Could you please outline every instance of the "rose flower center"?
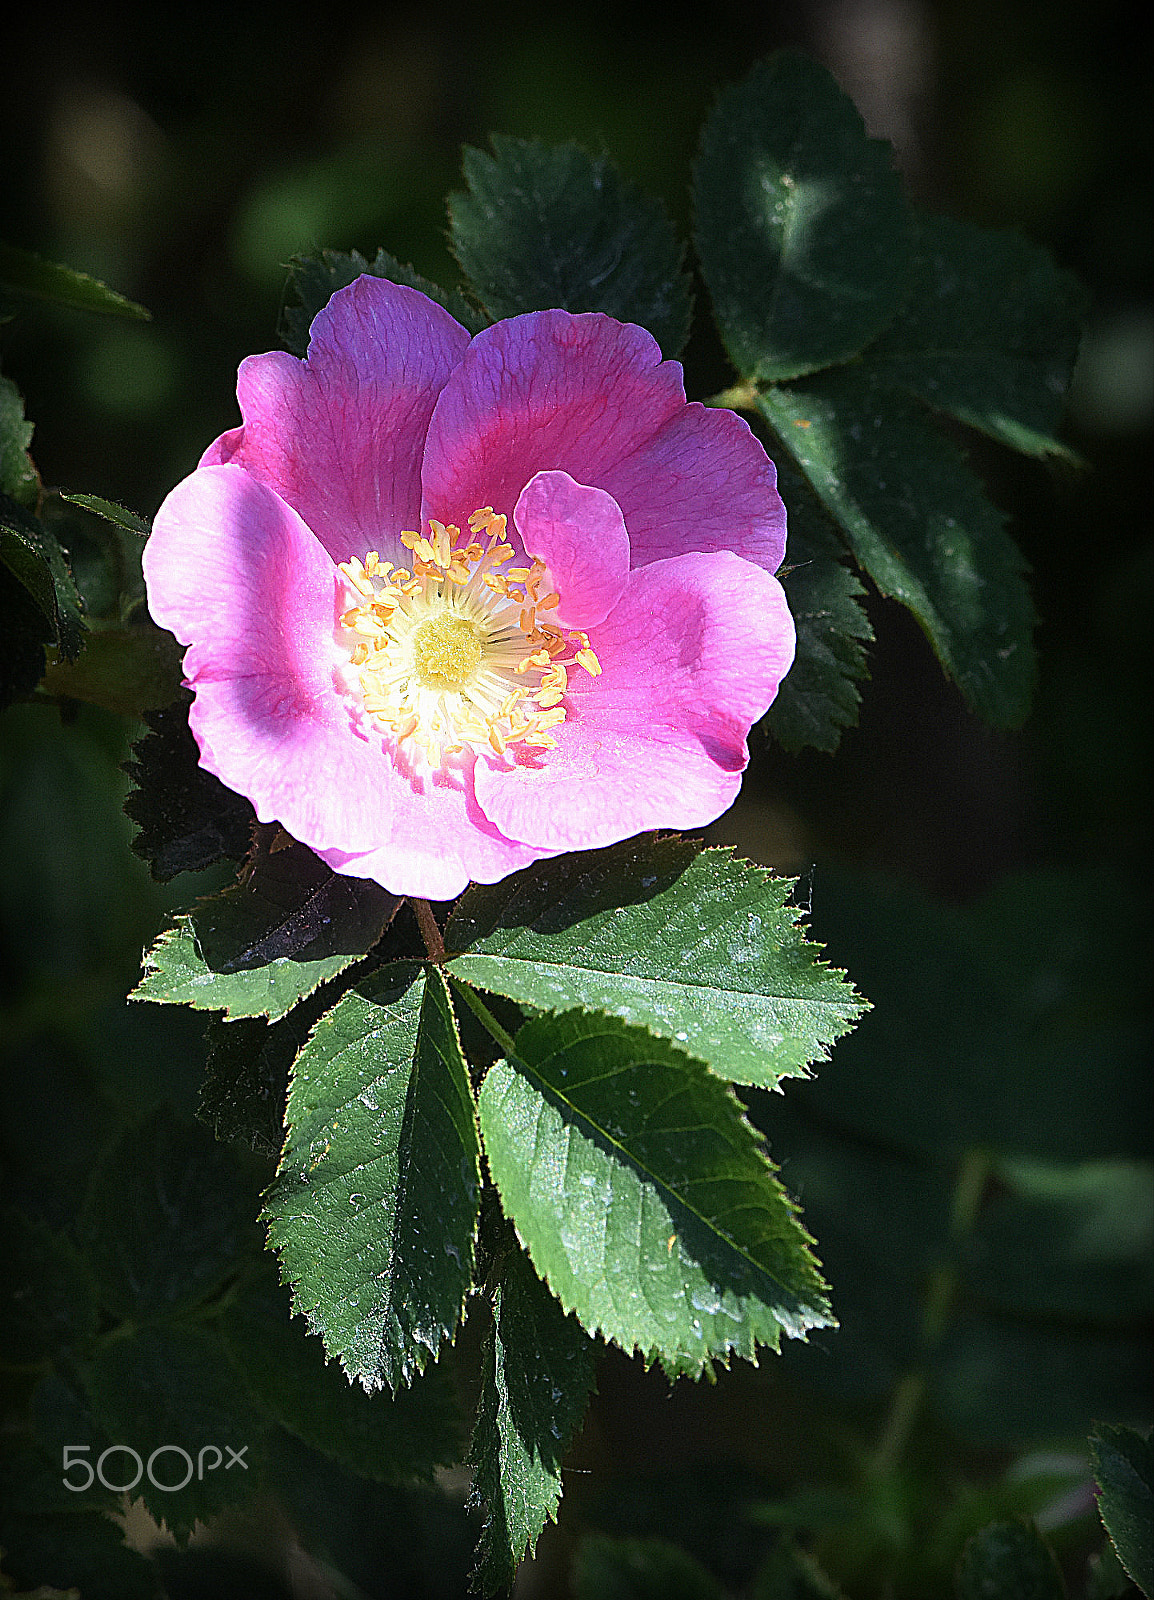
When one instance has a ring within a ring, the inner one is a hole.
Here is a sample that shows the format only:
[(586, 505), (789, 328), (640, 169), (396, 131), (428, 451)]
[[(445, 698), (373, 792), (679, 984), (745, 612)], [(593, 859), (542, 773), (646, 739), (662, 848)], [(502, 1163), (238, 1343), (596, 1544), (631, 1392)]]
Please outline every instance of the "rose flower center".
[(461, 690), (471, 682), (484, 657), (485, 649), (477, 624), (470, 619), (445, 612), (422, 622), (415, 631), (413, 639), (413, 657), (420, 687)]
[(428, 535), (404, 532), (400, 539), (413, 556), (412, 570), (381, 561), (376, 551), (340, 565), (358, 600), (341, 618), (342, 626), (358, 637), (350, 652), (365, 710), (390, 730), (398, 747), (412, 739), (434, 769), (453, 753), (485, 745), (499, 756), (517, 742), (544, 751), (557, 743), (548, 731), (565, 720), (569, 669), (577, 666), (595, 677), (602, 669), (585, 633), (562, 629), (542, 618), (561, 603), (557, 594), (540, 595), (546, 565), (535, 558), (529, 567), (509, 566), (515, 551), (505, 540), (507, 520), (487, 506), (469, 517), (468, 532), (430, 520)]

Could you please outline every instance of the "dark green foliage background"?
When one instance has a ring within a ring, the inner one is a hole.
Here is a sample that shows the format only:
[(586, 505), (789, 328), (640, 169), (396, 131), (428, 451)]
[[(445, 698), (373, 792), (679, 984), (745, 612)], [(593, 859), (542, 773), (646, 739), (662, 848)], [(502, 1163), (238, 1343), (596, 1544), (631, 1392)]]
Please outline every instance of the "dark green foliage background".
[[(907, 188), (925, 206), (987, 227), (1020, 227), (1084, 280), (1094, 300), (1085, 358), (1064, 436), (1087, 466), (1027, 460), (957, 430), (1033, 567), (1041, 670), (1034, 715), (1019, 734), (990, 733), (965, 708), (906, 613), (869, 597), (875, 634), (860, 721), (833, 758), (757, 740), (741, 803), (715, 833), (756, 860), (809, 876), (813, 930), (876, 1008), (816, 1079), (755, 1103), (789, 1190), (800, 1198), (845, 1327), (705, 1390), (606, 1356), (566, 1504), (572, 1532), (545, 1532), (525, 1593), (555, 1593), (581, 1528), (607, 1536), (579, 1559), (583, 1595), (643, 1564), (637, 1540), (673, 1539), (693, 1555), (671, 1558), (687, 1594), (745, 1581), (761, 1560), (766, 1593), (809, 1595), (784, 1539), (752, 1525), (743, 1508), (830, 1481), (851, 1437), (876, 1440), (891, 1385), (922, 1353), (932, 1402), (903, 1502), (824, 1516), (845, 1570), (864, 1531), (921, 1514), (953, 1470), (978, 1482), (998, 1452), (1074, 1441), (1083, 1422), (1151, 1419), (1134, 1310), (1150, 1301), (1124, 1260), (1079, 1277), (1064, 1208), (1008, 1167), (982, 1231), (959, 1246), (948, 1217), (958, 1154), (988, 1144), (1080, 1170), (1079, 1205), (1109, 1218), (1131, 1161), (1150, 1157), (1147, 1003), (1151, 410), (1125, 405), (1127, 364), (1150, 321), (1148, 65), (1132, 49), (1123, 6), (1005, 6), (946, 1), (902, 7), (933, 62), (909, 102), (917, 139), (902, 150)], [(45, 481), (151, 512), (215, 434), (234, 423), (235, 365), (274, 343), (285, 262), (299, 249), (385, 250), (446, 286), (458, 277), (446, 243), (444, 195), (461, 187), (461, 143), (487, 149), (489, 132), (579, 142), (667, 206), (682, 240), (690, 236), (689, 176), (700, 126), (717, 93), (772, 48), (797, 43), (827, 62), (883, 134), (901, 88), (895, 57), (852, 71), (852, 7), (778, 6), (670, 13), (660, 31), (592, 6), (530, 12), (505, 3), (481, 7), (224, 7), (27, 8), (6, 25), (0, 227), (6, 240), (99, 276), (153, 312), (148, 324), (35, 307), (0, 331), (0, 355), (37, 428), (31, 449)], [(126, 1006), (142, 952), (173, 909), (229, 881), (225, 866), (160, 886), (130, 852), (121, 764), (138, 729), (103, 711), (15, 706), (0, 722), (0, 1055), (7, 1081), (1, 1197), (53, 1232), (16, 1245), (53, 1263), (52, 1326), (61, 1343), (84, 1337), (96, 1305), (71, 1244), (92, 1222), (92, 1170), (117, 1131), (162, 1103), (191, 1128), (204, 1072), (203, 1018), (175, 1007)], [(272, 1428), (264, 1459), (289, 1517), (322, 1533), (327, 1558), (366, 1594), (458, 1595), (477, 1530), (439, 1499), (358, 1478), (324, 1454), (322, 1422), (307, 1437)], [(268, 1554), (165, 1557), (172, 1595), (280, 1594)], [(683, 356), (690, 396), (713, 394), (732, 380), (699, 283), (693, 331)], [(919, 1304), (928, 1277), (945, 1263), (962, 1289), (950, 1335), (927, 1350)], [(1082, 1594), (1097, 1525), (1080, 1523), (1066, 1559), (1071, 1594)], [(230, 1153), (231, 1175), (254, 1195), (270, 1170), (263, 1154)], [(974, 1489), (956, 1537), (1009, 1512)], [(1051, 1316), (1078, 1324), (1078, 1355), (1046, 1333)], [(107, 1593), (151, 1593), (127, 1562)], [(235, 1347), (260, 1324), (241, 1304), (231, 1318)], [(1022, 1239), (1048, 1262), (1021, 1287)], [(821, 1518), (801, 1506), (792, 1525), (805, 1542)], [(988, 1361), (1022, 1381), (983, 1386)], [(122, 1310), (112, 1263), (103, 1296)], [(288, 1064), (270, 1043), (269, 1081)]]

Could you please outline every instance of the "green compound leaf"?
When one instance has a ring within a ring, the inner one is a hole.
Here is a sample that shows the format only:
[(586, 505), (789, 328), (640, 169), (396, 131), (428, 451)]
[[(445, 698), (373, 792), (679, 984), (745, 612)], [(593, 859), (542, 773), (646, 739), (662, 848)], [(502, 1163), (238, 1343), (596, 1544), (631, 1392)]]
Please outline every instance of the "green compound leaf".
[(442, 306), (472, 334), (479, 331), (488, 322), (459, 291), (444, 289), (381, 249), (371, 263), (356, 250), (346, 253), (325, 249), (318, 255), (298, 255), (291, 258), (280, 320), (280, 334), (287, 348), (301, 359), (307, 355), (311, 325), (317, 313), (325, 307), (333, 294), (366, 273), (419, 291)]
[(575, 1318), (566, 1314), (515, 1243), (501, 1258), (493, 1299), (493, 1326), (485, 1345), (481, 1398), (469, 1457), (476, 1469), (473, 1503), (486, 1507), (486, 1522), (479, 1542), (477, 1575), (486, 1594), (501, 1590), (512, 1581), (518, 1562), (533, 1549), (547, 1519), (555, 1520), (562, 1493), (561, 1468), (563, 1456), (584, 1415), (594, 1381), (596, 1346)]
[(39, 478), (28, 452), (35, 426), (25, 418), (23, 399), (16, 385), (9, 379), (0, 374), (0, 491), (30, 510), (35, 508), (39, 493)]
[(249, 801), (225, 787), (220, 780), (199, 765), (199, 751), (188, 724), (188, 697), (167, 706), (144, 712), (149, 732), (132, 746), (132, 759), (124, 766), (134, 785), (125, 802), (125, 811), (139, 827), (131, 848), (148, 863), (153, 878), (164, 883), (183, 871), (198, 871), (223, 859), (239, 860), (248, 852), (257, 818)]
[(808, 1238), (734, 1092), (701, 1064), (662, 1039), (608, 1016), (572, 1011), (533, 1020), (518, 1031), (514, 1056), (496, 1063), (484, 1080), (479, 1103), (487, 1160), (504, 1208), (535, 1265), (567, 1311), (573, 1310), (586, 1328), (662, 1364), (669, 1374), (698, 1376), (735, 1354), (754, 1361), (760, 1344), (778, 1348), (782, 1332), (798, 1338), (833, 1321)]
[(808, 1063), (826, 1058), (828, 1045), (850, 1029), (865, 1007), (841, 973), (824, 966), (797, 926), (801, 912), (786, 903), (794, 883), (735, 858), (727, 848), (701, 851), (693, 842), (649, 835), (600, 850), (570, 855), (535, 865), (496, 885), (471, 887), (450, 918), (445, 935), (449, 971), (480, 987), (545, 1010), (562, 1011), (575, 1006), (601, 1010), (677, 1041), (725, 1078), (772, 1088), (782, 1076), (805, 1076)]
[(1052, 1551), (1034, 1526), (1028, 1523), (1003, 1521), (989, 1524), (970, 1539), (963, 1552), (956, 1576), (956, 1600), (1049, 1600), (1065, 1600), (1066, 1590), (1059, 1565)]
[(935, 408), (1028, 455), (1071, 454), (1056, 436), (1076, 354), (1088, 296), (1073, 275), (1058, 269), (1049, 254), (1014, 232), (982, 229), (944, 216), (918, 215), (913, 285), (899, 318), (870, 351), (874, 368)]
[(431, 1479), (436, 1468), (459, 1460), (461, 1444), (459, 1415), (453, 1389), (438, 1367), (395, 1395), (366, 1393), (326, 1360), (320, 1340), (307, 1334), (302, 1321), (291, 1319), (288, 1291), (262, 1276), (258, 1282), (246, 1284), (224, 1311), (220, 1326), (226, 1349), (256, 1400), (281, 1426), (360, 1476), (394, 1484)]
[(1025, 562), (958, 448), (933, 428), (918, 403), (871, 377), (849, 369), (758, 395), (758, 406), (843, 531), (858, 560), (883, 594), (897, 599), (913, 613), (941, 661), (976, 713), (998, 728), (1016, 727), (1028, 713), (1036, 672), (1032, 633), (1035, 617), (1024, 575)]
[(493, 156), (472, 148), (465, 149), (463, 169), (469, 192), (449, 196), (452, 246), (481, 301), (494, 318), (557, 307), (576, 313), (598, 311), (648, 328), (669, 358), (678, 355), (687, 338), (691, 312), (690, 279), (683, 269), (683, 250), (663, 205), (624, 180), (605, 157), (593, 158), (575, 144), (550, 145), (540, 141), (493, 136)]
[(1154, 1451), (1150, 1436), (1144, 1437), (1129, 1427), (1098, 1424), (1089, 1437), (1096, 1481), (1100, 1489), (1099, 1510), (1108, 1534), (1128, 1575), (1147, 1597), (1154, 1595)]
[(145, 308), (84, 273), (6, 244), (0, 244), (0, 297), (15, 296), (49, 301), (77, 309), (149, 321), (152, 314)]
[(362, 958), (381, 936), (401, 902), (372, 882), (335, 874), (305, 847), (294, 842), (261, 855), (246, 881), (205, 900), (164, 933), (145, 957), (145, 976), (132, 994), (137, 1000), (188, 1004), (196, 1009), (222, 1011), (232, 1018), (265, 1016), (274, 1022), (319, 987)]
[(472, 1281), (480, 1187), (480, 1151), (473, 1100), (444, 978), (408, 963), (393, 963), (349, 991), (318, 1024), (294, 1066), (287, 1111), (288, 1138), (266, 1211), (270, 1242), (281, 1254), (283, 1275), (294, 1287), (294, 1303), (348, 1373), (370, 1390), (387, 1382), (394, 1390), (414, 1377), (456, 1328)]
[(874, 634), (860, 601), (866, 590), (840, 558), (844, 549), (808, 485), (787, 465), (779, 473), (779, 486), (789, 513), (789, 536), (786, 567), (780, 574), (797, 631), (796, 657), (765, 720), (774, 737), (791, 753), (808, 746), (830, 754), (837, 749), (843, 729), (856, 724), (860, 699), (858, 683), (866, 674), (866, 646)]
[(785, 51), (758, 65), (746, 81), (723, 91), (704, 127), (694, 186), (698, 253), (725, 346), (741, 376), (778, 382), (850, 360), (894, 319), (906, 288), (909, 265), (909, 219), (889, 145), (867, 138), (860, 115), (824, 67), (804, 55)]

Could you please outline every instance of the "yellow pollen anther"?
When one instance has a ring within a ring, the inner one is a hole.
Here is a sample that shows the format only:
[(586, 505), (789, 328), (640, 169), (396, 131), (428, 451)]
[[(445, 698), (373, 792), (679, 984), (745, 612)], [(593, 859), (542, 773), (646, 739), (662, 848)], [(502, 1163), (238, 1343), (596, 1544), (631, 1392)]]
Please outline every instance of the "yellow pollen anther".
[(459, 690), (468, 684), (483, 658), (484, 648), (478, 628), (471, 619), (447, 611), (420, 623), (413, 636), (413, 659), (421, 686)]
[(426, 534), (407, 529), (400, 536), (400, 546), (412, 553), (412, 568), (396, 568), (373, 550), (340, 566), (357, 601), (341, 614), (341, 625), (355, 637), (347, 658), (358, 679), (364, 711), (389, 732), (397, 747), (411, 739), (432, 769), (470, 747), (503, 759), (512, 744), (545, 751), (557, 745), (549, 731), (565, 721), (570, 667), (580, 667), (595, 677), (602, 670), (586, 634), (543, 621), (538, 612), (560, 607), (558, 592), (537, 597), (547, 570), (540, 557), (529, 557), (529, 565), (505, 566), (516, 554), (506, 537), (508, 518), (485, 506), (468, 517), (466, 531), (430, 518)]

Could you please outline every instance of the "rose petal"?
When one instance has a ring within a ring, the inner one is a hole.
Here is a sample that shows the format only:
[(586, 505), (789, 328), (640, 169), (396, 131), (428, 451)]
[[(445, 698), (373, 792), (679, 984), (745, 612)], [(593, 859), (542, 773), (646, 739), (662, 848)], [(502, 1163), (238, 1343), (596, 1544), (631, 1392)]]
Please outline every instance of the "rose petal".
[(538, 858), (542, 850), (504, 839), (476, 806), (469, 765), (429, 775), (399, 770), (378, 731), (334, 678), (348, 662), (335, 628), (349, 597), (329, 555), (295, 512), (240, 467), (226, 465), (198, 470), (175, 489), (159, 510), (144, 557), (150, 612), (183, 642), (194, 641), (185, 656), (186, 680), (197, 696), (189, 716), (205, 768), (252, 801), (261, 822), (277, 822), (338, 870), (374, 879), (392, 891), (445, 899), (463, 890), (469, 880), (494, 881)]
[(549, 850), (505, 839), (480, 810), (473, 793), (472, 763), (468, 761), (462, 770), (436, 774), (417, 788), (405, 785), (392, 794), (390, 841), (362, 855), (339, 850), (320, 851), (321, 858), (336, 871), (377, 881), (393, 893), (444, 901), (459, 895), (471, 881), (491, 884), (543, 857)]
[(619, 506), (606, 492), (577, 483), (566, 472), (538, 472), (523, 489), (514, 509), (514, 521), (527, 555), (544, 560), (547, 569), (538, 593), (543, 597), (554, 591), (560, 595), (560, 606), (545, 615), (564, 627), (586, 630), (605, 619), (620, 597), (629, 573), (630, 541)]
[(336, 294), (313, 321), (307, 362), (279, 351), (251, 357), (241, 364), (237, 393), (245, 426), (221, 436), (203, 457), (202, 465), (230, 462), (245, 468), (295, 508), (338, 563), (375, 549), (397, 558), (399, 532), (417, 528), (420, 520), (420, 465), (424, 438), (438, 393), (469, 343), (469, 334), (442, 308), (417, 291), (366, 275)]
[(602, 315), (543, 311), (497, 323), (478, 334), (442, 390), (429, 427), (423, 471), (424, 515), (462, 526), (473, 510), (488, 505), (509, 516), (527, 482), (539, 471), (564, 470), (580, 483), (600, 487), (607, 468), (643, 445), (685, 404), (680, 365), (662, 361), (659, 345), (645, 330)]
[(691, 550), (730, 550), (774, 574), (781, 565), (785, 552), (786, 512), (776, 487), (776, 469), (745, 421), (730, 411), (709, 408), (695, 402), (685, 405), (629, 457), (609, 465), (593, 480), (615, 497), (628, 526), (633, 567)]
[(697, 828), (715, 819), (735, 798), (748, 757), (746, 738), (753, 722), (765, 712), (793, 659), (794, 630), (781, 585), (761, 568), (725, 551), (709, 555), (694, 553), (652, 563), (632, 573), (621, 603), (589, 637), (603, 669), (598, 679), (571, 670), (567, 721), (551, 731), (558, 747), (538, 754), (523, 750), (514, 766), (479, 760), (474, 778), (481, 809), (503, 834), (555, 852), (606, 845), (649, 828)]

